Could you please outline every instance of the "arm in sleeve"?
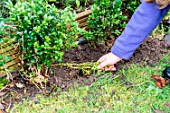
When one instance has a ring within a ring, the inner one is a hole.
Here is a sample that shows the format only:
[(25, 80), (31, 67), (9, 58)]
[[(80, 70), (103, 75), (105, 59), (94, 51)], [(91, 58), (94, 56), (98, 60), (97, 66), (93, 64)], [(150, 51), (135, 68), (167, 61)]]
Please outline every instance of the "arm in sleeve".
[(161, 21), (166, 14), (170, 8), (170, 5), (163, 9), (159, 9), (157, 4), (155, 2), (153, 3), (146, 3), (144, 0), (132, 16), (125, 29), (122, 34), (118, 37), (111, 49), (111, 52), (115, 55), (119, 57), (124, 59), (128, 59), (132, 56), (134, 52), (148, 35), (150, 34)]

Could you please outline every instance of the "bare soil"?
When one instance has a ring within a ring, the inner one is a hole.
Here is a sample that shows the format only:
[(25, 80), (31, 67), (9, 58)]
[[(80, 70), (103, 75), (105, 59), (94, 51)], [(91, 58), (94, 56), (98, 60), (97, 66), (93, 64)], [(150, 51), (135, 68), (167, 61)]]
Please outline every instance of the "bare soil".
[[(5, 87), (0, 93), (0, 109), (4, 110), (12, 108), (15, 103), (21, 102), (23, 98), (27, 98), (34, 99), (37, 93), (38, 94), (42, 94), (47, 96), (53, 92), (65, 91), (66, 90), (71, 87), (73, 88), (75, 87), (79, 87), (83, 85), (89, 85), (97, 80), (98, 78), (92, 73), (89, 75), (85, 75), (81, 70), (68, 68), (66, 67), (56, 66), (52, 68), (52, 73), (49, 77), (49, 79), (45, 86), (44, 90), (40, 90), (33, 84), (31, 84), (26, 80), (17, 72), (11, 73), (14, 77), (12, 82)], [(119, 71), (124, 65), (125, 68), (132, 63), (133, 63), (144, 66), (148, 65), (153, 66), (158, 63), (158, 62), (163, 56), (164, 55), (168, 53), (167, 45), (165, 44), (163, 40), (160, 40), (156, 38), (147, 38), (140, 46), (129, 60), (124, 60), (117, 64), (116, 66)], [(110, 49), (113, 44), (114, 40), (112, 39), (108, 39), (102, 44), (95, 42), (90, 42), (78, 45), (78, 47), (77, 48), (73, 48), (68, 51), (66, 51), (63, 57), (63, 62), (72, 62), (76, 63), (91, 62), (95, 62), (103, 55), (111, 51), (110, 50)], [(116, 72), (113, 72), (113, 78), (116, 74)], [(79, 85), (75, 85), (75, 83), (79, 83)]]

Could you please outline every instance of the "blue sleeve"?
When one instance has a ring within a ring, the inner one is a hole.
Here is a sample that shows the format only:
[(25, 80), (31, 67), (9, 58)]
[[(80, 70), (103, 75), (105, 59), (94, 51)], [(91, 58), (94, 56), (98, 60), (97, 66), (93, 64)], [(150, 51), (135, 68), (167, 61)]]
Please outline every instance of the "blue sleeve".
[(124, 59), (128, 59), (132, 56), (134, 52), (144, 40), (155, 28), (161, 21), (164, 17), (170, 8), (170, 5), (163, 9), (159, 9), (157, 4), (155, 2), (153, 3), (146, 3), (144, 0), (132, 16), (125, 29), (122, 33), (117, 39), (111, 49), (111, 52), (115, 55), (119, 57)]

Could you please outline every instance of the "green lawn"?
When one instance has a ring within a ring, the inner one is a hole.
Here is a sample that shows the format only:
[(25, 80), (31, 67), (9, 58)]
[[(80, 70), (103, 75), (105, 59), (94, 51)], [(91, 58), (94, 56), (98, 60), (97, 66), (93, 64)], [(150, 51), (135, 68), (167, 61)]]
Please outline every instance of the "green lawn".
[(57, 97), (55, 92), (48, 97), (37, 95), (37, 98), (31, 101), (26, 100), (22, 103), (15, 105), (11, 112), (12, 113), (70, 113), (138, 113), (136, 112), (143, 113), (162, 113), (163, 111), (166, 113), (170, 113), (170, 84), (162, 89), (158, 89), (153, 80), (149, 77), (154, 74), (161, 75), (163, 69), (170, 64), (170, 53), (168, 55), (161, 59), (157, 65), (150, 67), (151, 66), (144, 67), (133, 64), (127, 69), (120, 70), (115, 78), (111, 77), (111, 73), (99, 73), (94, 76), (100, 76), (98, 81), (93, 83), (91, 86), (84, 86), (77, 88), (71, 88), (67, 91), (61, 92)]

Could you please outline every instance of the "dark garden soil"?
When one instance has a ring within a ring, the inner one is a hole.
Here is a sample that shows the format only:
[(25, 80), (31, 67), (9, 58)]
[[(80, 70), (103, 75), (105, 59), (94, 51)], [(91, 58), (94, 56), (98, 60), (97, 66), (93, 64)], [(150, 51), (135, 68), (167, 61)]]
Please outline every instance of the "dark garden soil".
[[(56, 66), (54, 66), (52, 72), (53, 73), (49, 76), (48, 81), (45, 88), (41, 91), (34, 85), (29, 83), (28, 81), (24, 80), (24, 78), (20, 76), (18, 72), (15, 72), (11, 74), (15, 77), (12, 79), (14, 79), (12, 83), (11, 83), (5, 88), (0, 92), (0, 109), (5, 109), (12, 108), (14, 103), (16, 103), (21, 102), (23, 98), (27, 98), (34, 99), (37, 93), (38, 94), (43, 94), (48, 96), (51, 92), (56, 92), (60, 91), (64, 91), (71, 87), (73, 88), (78, 87), (84, 85), (89, 85), (97, 80), (98, 78), (92, 74), (88, 75), (86, 75), (80, 70), (72, 69), (64, 67)], [(121, 69), (124, 65), (126, 67), (125, 68), (132, 63), (138, 64), (143, 66), (150, 65), (152, 66), (156, 64), (163, 56), (164, 55), (168, 53), (167, 46), (164, 42), (163, 40), (160, 40), (156, 38), (147, 38), (144, 42), (136, 51), (133, 56), (133, 57), (128, 60), (124, 60), (119, 63), (116, 65), (117, 69)], [(108, 53), (114, 41), (110, 39), (111, 40), (106, 40), (104, 44), (100, 44), (95, 42), (92, 42), (81, 44), (76, 48), (72, 48), (71, 50), (65, 52), (64, 56), (63, 57), (63, 62), (72, 62), (76, 63), (91, 62), (91, 61), (95, 62), (104, 54)], [(75, 85), (75, 83), (79, 83), (81, 85)], [(113, 72), (113, 75), (116, 75), (115, 72)]]

